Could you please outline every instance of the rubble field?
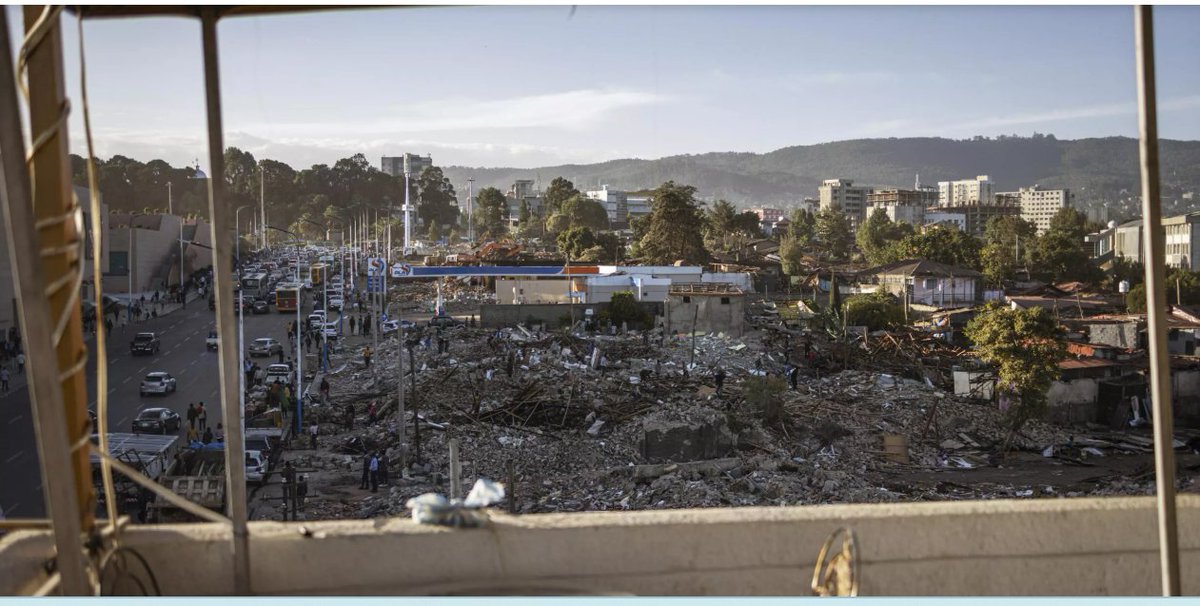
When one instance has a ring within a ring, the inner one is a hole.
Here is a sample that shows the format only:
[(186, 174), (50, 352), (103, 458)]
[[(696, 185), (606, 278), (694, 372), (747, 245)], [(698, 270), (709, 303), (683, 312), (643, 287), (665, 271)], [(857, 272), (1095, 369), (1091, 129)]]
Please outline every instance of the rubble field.
[[(442, 331), (450, 351), (438, 354), (438, 333), (427, 327), (408, 332), (407, 338), (430, 338), (411, 349), (416, 371), (415, 399), (409, 353), (404, 356), (405, 411), (401, 438), (397, 413), (397, 385), (401, 378), (397, 335), (382, 337), (368, 369), (359, 355), (372, 337), (347, 337), (342, 349), (331, 357), (330, 402), (309, 404), (304, 419), (320, 423), (319, 448), (309, 449), (307, 437), (295, 440), (285, 456), (310, 479), (306, 518), (319, 519), (406, 515), (405, 501), (426, 492), (450, 493), (449, 441), (458, 439), (462, 496), (479, 477), (506, 483), (510, 497), (504, 505), (520, 513), (1102, 495), (1152, 494), (1155, 487), (1149, 430), (1058, 426), (1032, 421), (1012, 435), (994, 404), (957, 398), (931, 382), (876, 371), (803, 368), (795, 389), (784, 387), (768, 397), (780, 407), (777, 418), (768, 423), (748, 387), (764, 374), (783, 377), (783, 351), (759, 329), (738, 340), (721, 335), (661, 336), (654, 331), (584, 336), (519, 327), (495, 331), (463, 326)], [(1178, 431), (1180, 490), (1195, 491), (1199, 458), (1183, 446), (1200, 432)], [(376, 493), (360, 488), (365, 454), (386, 453), (389, 477)], [(395, 296), (406, 309), (423, 309), (434, 288), (427, 283), (407, 286)], [(256, 519), (280, 519), (277, 487), (258, 491), (267, 498), (251, 506)], [(464, 287), (454, 293), (464, 314), (471, 302), (487, 298)], [(376, 423), (368, 425), (367, 408), (373, 401), (380, 412)], [(812, 339), (817, 352), (833, 352), (832, 345)], [(715, 372), (719, 367), (727, 375), (718, 395)], [(353, 427), (345, 425), (346, 409), (354, 406)]]

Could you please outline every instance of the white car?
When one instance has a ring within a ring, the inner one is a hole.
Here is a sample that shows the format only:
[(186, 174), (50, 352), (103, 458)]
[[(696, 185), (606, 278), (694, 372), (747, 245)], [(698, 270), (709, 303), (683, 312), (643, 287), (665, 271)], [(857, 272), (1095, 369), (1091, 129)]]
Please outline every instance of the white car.
[(269, 385), (272, 383), (281, 383), (289, 386), (292, 384), (293, 372), (292, 368), (287, 364), (271, 364), (266, 369), (266, 375), (264, 380), (264, 384)]
[(176, 379), (168, 373), (164, 372), (150, 372), (142, 381), (140, 387), (140, 395), (145, 396), (151, 394), (157, 394), (164, 395), (176, 391), (177, 387)]
[(344, 305), (344, 300), (342, 296), (339, 295), (329, 296), (327, 304), (330, 309), (341, 310)]
[(401, 326), (407, 329), (415, 327), (414, 323), (408, 320), (391, 319), (385, 321), (380, 324), (381, 334), (386, 335), (393, 333), (399, 330)]
[(246, 482), (263, 483), (266, 477), (268, 464), (267, 459), (260, 450), (247, 450), (245, 453)]
[(325, 322), (323, 331), (325, 336), (330, 337), (337, 337), (339, 334), (339, 321), (330, 321), (326, 323)]
[(326, 316), (323, 312), (323, 310), (316, 310), (306, 318), (309, 328), (316, 328), (322, 325), (326, 322)]

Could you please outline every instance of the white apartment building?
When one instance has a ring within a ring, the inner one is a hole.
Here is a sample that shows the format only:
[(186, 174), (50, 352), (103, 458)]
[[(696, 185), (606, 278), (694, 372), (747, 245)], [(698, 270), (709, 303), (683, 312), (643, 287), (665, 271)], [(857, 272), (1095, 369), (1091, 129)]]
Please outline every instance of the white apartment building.
[(950, 181), (942, 181), (938, 183), (939, 193), (938, 206), (955, 206), (988, 204), (992, 202), (994, 198), (993, 184), (987, 175), (980, 175), (973, 179)]
[(618, 190), (611, 190), (606, 184), (599, 190), (587, 191), (585, 195), (589, 198), (599, 201), (604, 207), (608, 215), (609, 222), (615, 225), (623, 225), (627, 223), (629, 214), (628, 207), (628, 197), (627, 192)]
[(1035, 225), (1039, 236), (1048, 230), (1052, 219), (1060, 210), (1071, 206), (1071, 195), (1069, 189), (1042, 189), (1036, 185), (1028, 188), (1022, 188), (1017, 192), (1001, 193), (997, 196), (1010, 196), (1019, 199), (1021, 218)]
[(415, 178), (421, 174), (425, 169), (433, 166), (431, 155), (421, 156), (416, 154), (406, 153), (402, 156), (394, 157), (383, 156), (381, 159), (381, 171), (393, 177), (403, 177), (406, 171), (410, 176), (410, 178)]
[(1165, 232), (1165, 258), (1167, 267), (1192, 269), (1196, 264), (1196, 254), (1200, 254), (1200, 230), (1197, 226), (1200, 222), (1200, 212), (1186, 214), (1163, 218), (1162, 222)]
[(967, 217), (965, 213), (936, 211), (926, 211), (924, 215), (924, 226), (943, 225), (951, 226), (963, 231), (967, 231)]
[(838, 206), (849, 219), (852, 227), (856, 229), (864, 220), (867, 203), (867, 196), (873, 192), (873, 188), (865, 186), (855, 186), (852, 181), (843, 179), (831, 179), (823, 181), (819, 189), (820, 208), (822, 211), (832, 206)]

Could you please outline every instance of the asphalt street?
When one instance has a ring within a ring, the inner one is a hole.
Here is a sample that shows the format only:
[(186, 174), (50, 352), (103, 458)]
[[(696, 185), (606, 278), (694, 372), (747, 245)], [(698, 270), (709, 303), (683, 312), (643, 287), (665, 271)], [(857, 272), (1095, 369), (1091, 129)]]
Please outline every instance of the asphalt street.
[[(208, 414), (208, 425), (213, 428), (223, 420), (219, 395), (218, 353), (206, 349), (206, 338), (215, 325), (215, 315), (203, 300), (193, 300), (186, 307), (150, 320), (115, 329), (108, 339), (108, 374), (109, 388), (108, 415), (110, 432), (130, 432), (132, 421), (141, 409), (153, 407), (168, 407), (183, 416), (186, 432), (186, 410), (189, 403), (204, 401)], [(6, 517), (45, 517), (42, 483), (29, 396), (25, 378), (13, 369), (9, 393), (0, 395), (0, 504)], [(273, 308), (269, 314), (244, 316), (244, 332), (246, 343), (261, 337), (273, 337), (287, 346), (287, 325), (295, 318), (294, 314), (279, 314)], [(141, 378), (154, 371), (166, 371), (177, 379), (178, 391), (164, 396), (139, 396)], [(130, 356), (129, 344), (135, 333), (144, 331), (158, 332), (162, 345), (158, 354), (151, 356)], [(88, 395), (90, 408), (96, 408), (96, 370), (95, 341), (89, 338)], [(276, 360), (258, 357), (261, 366)]]

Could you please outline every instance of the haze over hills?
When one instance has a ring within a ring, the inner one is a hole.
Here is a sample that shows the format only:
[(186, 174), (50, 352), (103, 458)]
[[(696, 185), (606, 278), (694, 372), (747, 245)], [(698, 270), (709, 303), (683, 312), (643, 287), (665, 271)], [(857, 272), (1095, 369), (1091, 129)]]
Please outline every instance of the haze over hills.
[[(938, 180), (964, 179), (987, 173), (1001, 192), (1036, 184), (1046, 187), (1069, 187), (1082, 205), (1110, 204), (1137, 195), (1140, 185), (1137, 139), (1122, 137), (1064, 140), (1048, 136), (1027, 137), (976, 138), (968, 141), (939, 138), (862, 139), (783, 148), (763, 154), (730, 152), (672, 156), (655, 160), (619, 159), (596, 164), (551, 166), (536, 169), (443, 167), (444, 172), (458, 187), (474, 176), (476, 189), (493, 186), (506, 190), (516, 179), (540, 179), (543, 188), (556, 176), (568, 177), (580, 189), (594, 189), (601, 183), (616, 189), (635, 190), (652, 188), (668, 180), (694, 185), (703, 199), (725, 199), (741, 205), (769, 204), (784, 205), (815, 196), (822, 179), (845, 178), (865, 185), (912, 187), (918, 173), (923, 184), (935, 185)], [(1162, 140), (1163, 197), (1169, 204), (1185, 192), (1200, 189), (1200, 141)]]

